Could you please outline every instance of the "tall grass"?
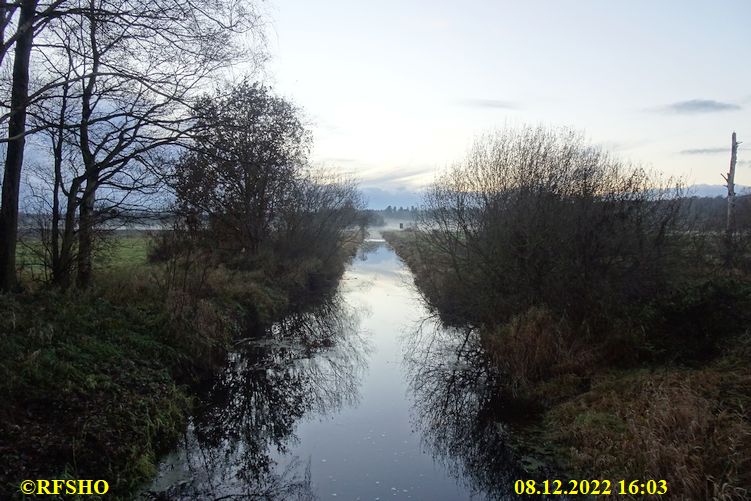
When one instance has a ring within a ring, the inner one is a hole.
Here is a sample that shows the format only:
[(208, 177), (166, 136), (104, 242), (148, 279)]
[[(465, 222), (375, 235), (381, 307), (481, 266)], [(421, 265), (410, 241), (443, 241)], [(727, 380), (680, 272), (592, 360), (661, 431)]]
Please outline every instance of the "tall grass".
[(586, 393), (553, 409), (547, 417), (549, 438), (569, 448), (567, 468), (602, 478), (647, 479), (667, 479), (672, 499), (748, 499), (751, 482), (751, 427), (747, 409), (751, 399), (749, 373), (730, 373), (712, 368), (694, 371), (646, 371), (602, 378)]

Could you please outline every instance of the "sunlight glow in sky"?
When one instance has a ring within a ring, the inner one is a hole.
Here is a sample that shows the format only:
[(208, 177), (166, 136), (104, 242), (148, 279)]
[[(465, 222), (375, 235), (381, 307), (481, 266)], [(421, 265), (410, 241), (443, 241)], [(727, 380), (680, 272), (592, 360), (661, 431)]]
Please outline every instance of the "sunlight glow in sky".
[(365, 187), (414, 190), (433, 179), (435, 173), (461, 158), (476, 135), (497, 126), (521, 124), (569, 125), (584, 131), (590, 140), (625, 158), (671, 175), (685, 176), (690, 183), (722, 184), (720, 173), (728, 171), (730, 135), (735, 129), (741, 142), (737, 183), (751, 183), (751, 0), (713, 2), (693, 0), (669, 1), (542, 0), (532, 1), (343, 1), (272, 0), (262, 5), (271, 20), (268, 33), (271, 60), (265, 71), (275, 90), (303, 107), (313, 126), (315, 141), (313, 160), (354, 173)]

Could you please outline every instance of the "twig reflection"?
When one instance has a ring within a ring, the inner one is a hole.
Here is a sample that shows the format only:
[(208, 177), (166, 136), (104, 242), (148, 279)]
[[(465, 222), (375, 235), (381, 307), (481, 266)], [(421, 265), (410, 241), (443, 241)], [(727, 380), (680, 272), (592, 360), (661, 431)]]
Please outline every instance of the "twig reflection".
[(170, 469), (179, 470), (186, 479), (176, 483), (172, 481), (169, 489), (161, 492), (149, 491), (153, 499), (316, 499), (310, 481), (310, 464), (293, 457), (280, 473), (274, 458), (288, 453), (289, 445), (295, 443), (295, 424), (304, 416), (325, 415), (358, 402), (360, 382), (366, 366), (369, 347), (359, 328), (361, 319), (356, 311), (336, 295), (313, 310), (291, 315), (257, 335), (238, 343), (237, 351), (231, 354), (223, 371), (217, 375), (209, 392), (197, 409), (183, 445), (171, 460), (172, 468), (163, 468), (162, 477), (170, 477)]
[(414, 403), (413, 422), (422, 435), (423, 442), (437, 460), (446, 465), (452, 475), (467, 486), (477, 497), (492, 499), (520, 499), (514, 492), (514, 480), (527, 478), (508, 446), (510, 436), (508, 427), (503, 424), (502, 376), (488, 361), (480, 343), (478, 332), (471, 328), (451, 328), (443, 326), (435, 316), (420, 322), (408, 336), (404, 362), (407, 370), (410, 392)]

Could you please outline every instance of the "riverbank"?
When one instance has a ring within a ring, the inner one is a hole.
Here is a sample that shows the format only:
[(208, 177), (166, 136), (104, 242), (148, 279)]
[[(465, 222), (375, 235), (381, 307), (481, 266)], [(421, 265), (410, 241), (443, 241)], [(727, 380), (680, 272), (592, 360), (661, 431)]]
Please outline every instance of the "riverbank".
[[(471, 392), (459, 392), (434, 369), (447, 363), (459, 378), (462, 370), (453, 364), (456, 338), (447, 331), (442, 353), (423, 359), (437, 344), (404, 346), (404, 335), (416, 328), (443, 331), (437, 323), (425, 322), (427, 312), (418, 296), (404, 281), (410, 276), (390, 247), (374, 238), (364, 243), (345, 273), (334, 296), (302, 314), (286, 316), (260, 337), (238, 343), (222, 372), (213, 379), (191, 420), (191, 426), (183, 441), (163, 459), (157, 479), (146, 488), (147, 499), (229, 499), (257, 499), (287, 501), (321, 499), (407, 499), (441, 501), (463, 501), (506, 498), (513, 490), (512, 482), (483, 482), (485, 471), (515, 473), (514, 464), (504, 463), (501, 448), (492, 429), (478, 445), (477, 426), (470, 424), (483, 413)], [(469, 459), (479, 450), (497, 459), (486, 468), (478, 467)], [(469, 418), (453, 420), (457, 407), (468, 411)]]
[(552, 466), (560, 478), (627, 480), (667, 480), (670, 496), (680, 499), (746, 499), (751, 481), (751, 366), (751, 337), (748, 331), (749, 286), (742, 277), (712, 280), (687, 286), (670, 297), (659, 298), (637, 318), (614, 318), (607, 337), (603, 332), (587, 331), (540, 305), (503, 322), (471, 317), (474, 298), (456, 297), (447, 290), (446, 270), (441, 270), (435, 249), (418, 248), (416, 231), (384, 232), (384, 237), (414, 274), (415, 284), (430, 306), (448, 323), (471, 324), (479, 330), (486, 357), (503, 374), (498, 401), (509, 407), (514, 449), (523, 459), (531, 478), (539, 477), (542, 465)]
[(153, 264), (146, 262), (147, 239), (123, 240), (121, 248), (99, 266), (96, 286), (84, 292), (58, 292), (33, 288), (22, 294), (0, 296), (0, 349), (5, 354), (0, 368), (0, 433), (3, 464), (0, 468), (0, 498), (16, 498), (22, 479), (104, 479), (111, 485), (107, 498), (125, 498), (155, 473), (156, 459), (180, 437), (192, 409), (193, 387), (222, 362), (233, 339), (253, 325), (267, 323), (313, 299), (338, 281), (359, 242), (350, 241), (327, 264), (313, 259), (240, 270), (220, 266), (202, 269), (200, 295), (194, 289), (167, 287), (175, 271), (167, 264)]

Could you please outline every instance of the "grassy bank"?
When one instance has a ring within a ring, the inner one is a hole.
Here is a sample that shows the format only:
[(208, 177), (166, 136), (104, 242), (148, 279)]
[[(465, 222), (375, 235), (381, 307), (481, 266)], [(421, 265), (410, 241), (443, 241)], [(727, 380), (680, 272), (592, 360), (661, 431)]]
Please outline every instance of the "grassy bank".
[[(472, 323), (479, 329), (487, 357), (504, 375), (499, 400), (522, 410), (520, 419), (514, 419), (513, 446), (529, 467), (531, 477), (538, 473), (535, 465), (547, 464), (559, 472), (558, 478), (633, 480), (666, 479), (673, 499), (748, 499), (751, 480), (751, 341), (748, 329), (751, 288), (743, 276), (687, 281), (681, 288), (640, 307), (630, 317), (614, 316), (609, 325), (578, 323), (540, 304), (503, 321), (472, 316), (474, 303), (480, 299), (453, 295), (448, 271), (435, 264), (444, 262), (437, 250), (420, 244), (417, 232), (385, 232), (384, 237), (414, 273), (416, 287), (447, 323)], [(476, 294), (489, 294), (493, 291), (478, 290)]]
[(337, 281), (356, 246), (353, 241), (328, 263), (307, 259), (281, 265), (240, 270), (217, 266), (201, 269), (201, 290), (167, 287), (168, 277), (176, 272), (166, 264), (150, 264), (147, 260), (149, 241), (145, 236), (132, 236), (115, 241), (112, 250), (98, 260), (96, 286), (86, 291), (58, 292), (26, 280), (26, 293), (0, 296), (0, 348), (4, 355), (0, 364), (0, 449), (4, 461), (0, 469), (0, 498), (16, 498), (22, 479), (104, 479), (111, 485), (107, 498), (128, 498), (135, 488), (154, 474), (157, 459), (182, 433), (192, 406), (192, 386), (221, 363), (233, 338), (254, 323), (267, 323), (310, 300)]

